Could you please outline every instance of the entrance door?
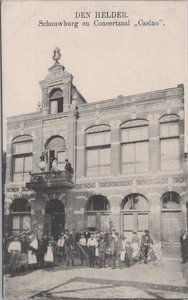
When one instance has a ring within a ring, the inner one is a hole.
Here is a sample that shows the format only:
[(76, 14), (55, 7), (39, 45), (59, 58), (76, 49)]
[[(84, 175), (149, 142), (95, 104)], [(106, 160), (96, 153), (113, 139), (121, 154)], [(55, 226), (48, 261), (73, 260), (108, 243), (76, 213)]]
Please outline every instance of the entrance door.
[(181, 228), (182, 230), (182, 225), (181, 216), (182, 216), (181, 212), (164, 212), (163, 210), (162, 215), (162, 236), (163, 248), (163, 252), (166, 256), (173, 257), (180, 257), (180, 243), (179, 243)]
[(149, 229), (149, 214), (147, 213), (135, 212), (133, 213), (123, 213), (122, 216), (122, 225), (124, 234), (129, 240), (132, 236), (132, 232), (134, 231), (138, 233), (138, 236), (141, 236), (143, 233), (145, 229)]
[(65, 217), (64, 213), (62, 214), (58, 214), (54, 213), (52, 214), (46, 214), (45, 216), (44, 233), (48, 235), (49, 234), (51, 234), (53, 236), (55, 240), (57, 240), (61, 232), (64, 231), (65, 227)]
[(87, 227), (91, 229), (89, 230), (96, 230), (94, 229), (104, 230), (109, 228), (109, 214), (101, 212), (97, 212), (93, 213), (88, 213), (87, 216)]
[(45, 216), (44, 229), (44, 233), (47, 234), (52, 234), (53, 238), (57, 240), (59, 236), (60, 233), (64, 230), (65, 222), (65, 212), (63, 203), (60, 200), (56, 199), (52, 199), (46, 203)]

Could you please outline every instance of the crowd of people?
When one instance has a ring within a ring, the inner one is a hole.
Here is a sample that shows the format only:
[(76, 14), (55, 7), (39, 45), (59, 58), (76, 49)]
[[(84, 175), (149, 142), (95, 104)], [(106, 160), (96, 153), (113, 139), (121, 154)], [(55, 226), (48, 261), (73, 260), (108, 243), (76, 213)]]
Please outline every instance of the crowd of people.
[(112, 231), (108, 230), (104, 232), (96, 230), (94, 231), (90, 231), (86, 227), (85, 232), (79, 233), (73, 229), (71, 233), (67, 230), (61, 233), (57, 241), (50, 235), (44, 235), (41, 239), (33, 232), (16, 236), (6, 245), (6, 249), (4, 249), (6, 264), (8, 271), (13, 277), (18, 271), (33, 270), (38, 268), (53, 267), (58, 264), (64, 264), (68, 266), (75, 266), (76, 263), (82, 266), (88, 266), (92, 268), (96, 267), (101, 268), (110, 267), (114, 269), (117, 267), (122, 268), (126, 266), (130, 267), (139, 259), (138, 254), (139, 249), (141, 249), (143, 254), (144, 263), (147, 263), (148, 251), (153, 242), (148, 231), (146, 229), (140, 240), (136, 232), (132, 232), (132, 237), (128, 240), (124, 235), (120, 235), (114, 228)]

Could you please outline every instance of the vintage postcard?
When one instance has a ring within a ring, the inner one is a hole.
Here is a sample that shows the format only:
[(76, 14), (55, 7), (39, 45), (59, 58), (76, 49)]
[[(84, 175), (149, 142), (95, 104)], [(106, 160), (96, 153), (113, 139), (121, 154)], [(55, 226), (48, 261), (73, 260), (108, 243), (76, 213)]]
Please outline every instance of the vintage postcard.
[(24, 299), (111, 299), (123, 298), (150, 299), (188, 298), (188, 154), (187, 125), (187, 1), (45, 1), (3, 0), (1, 5), (2, 55), (3, 161), (3, 296), (5, 300)]

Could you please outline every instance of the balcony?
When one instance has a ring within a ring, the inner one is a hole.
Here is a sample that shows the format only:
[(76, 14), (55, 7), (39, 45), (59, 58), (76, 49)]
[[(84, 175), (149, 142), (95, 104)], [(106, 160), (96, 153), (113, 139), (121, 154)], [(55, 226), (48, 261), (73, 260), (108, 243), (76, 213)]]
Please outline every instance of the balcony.
[(33, 190), (38, 190), (48, 188), (46, 189), (60, 188), (64, 187), (65, 188), (73, 188), (74, 184), (72, 180), (73, 176), (71, 173), (65, 170), (64, 171), (60, 171), (55, 173), (53, 172), (33, 173), (30, 174), (30, 182), (28, 182), (26, 183), (26, 187)]

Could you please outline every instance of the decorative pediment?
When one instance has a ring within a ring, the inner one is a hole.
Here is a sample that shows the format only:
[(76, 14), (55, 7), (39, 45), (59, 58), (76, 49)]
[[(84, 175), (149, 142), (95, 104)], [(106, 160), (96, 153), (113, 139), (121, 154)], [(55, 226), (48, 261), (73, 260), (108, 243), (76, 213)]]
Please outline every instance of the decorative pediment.
[(149, 125), (149, 121), (144, 119), (137, 119), (133, 120), (130, 120), (125, 122), (120, 125), (120, 128), (123, 128), (136, 127)]
[(11, 141), (15, 142), (18, 142), (29, 141), (33, 139), (31, 135), (21, 135), (16, 137)]
[(99, 132), (107, 131), (111, 130), (111, 129), (110, 125), (102, 124), (98, 124), (100, 125), (95, 125), (86, 129), (86, 131), (85, 129), (86, 133), (90, 133)]
[(180, 117), (176, 114), (167, 114), (163, 116), (159, 119), (159, 120), (160, 123), (164, 123), (169, 122), (179, 121)]

